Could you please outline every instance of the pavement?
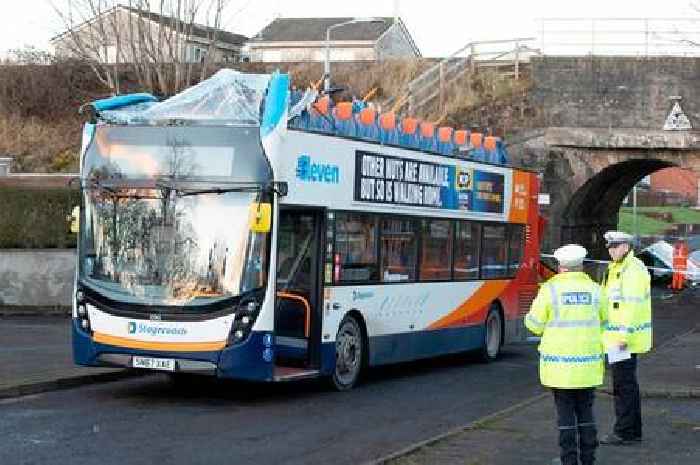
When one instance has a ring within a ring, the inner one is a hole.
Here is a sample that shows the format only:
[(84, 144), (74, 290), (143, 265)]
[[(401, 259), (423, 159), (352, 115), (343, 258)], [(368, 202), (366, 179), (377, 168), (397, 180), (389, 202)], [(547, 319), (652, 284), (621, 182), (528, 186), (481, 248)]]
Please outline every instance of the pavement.
[(79, 367), (73, 362), (70, 338), (70, 317), (63, 312), (35, 314), (25, 309), (21, 311), (13, 310), (0, 313), (0, 399), (20, 396), (73, 387), (93, 382), (102, 382), (120, 379), (141, 373), (132, 370)]
[[(640, 358), (638, 375), (642, 397), (644, 440), (640, 444), (621, 446), (600, 446), (597, 452), (597, 463), (609, 465), (650, 465), (655, 464), (700, 465), (700, 311), (690, 318), (688, 330), (668, 340)], [(372, 464), (411, 465), (423, 464), (506, 465), (550, 464), (559, 454), (555, 407), (551, 393), (543, 388), (541, 394), (507, 409), (383, 457)], [(610, 377), (607, 369), (605, 384), (599, 388), (596, 398), (595, 411), (599, 437), (611, 431), (614, 420), (614, 407)], [(661, 304), (669, 313), (668, 318), (673, 318), (675, 304), (688, 304), (682, 296), (675, 296), (671, 301)]]

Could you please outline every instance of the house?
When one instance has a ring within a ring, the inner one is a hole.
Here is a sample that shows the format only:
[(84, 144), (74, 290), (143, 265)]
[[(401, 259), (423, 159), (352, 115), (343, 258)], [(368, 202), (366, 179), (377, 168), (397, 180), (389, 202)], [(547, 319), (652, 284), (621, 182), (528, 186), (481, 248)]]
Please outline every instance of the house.
[(330, 61), (378, 61), (391, 58), (416, 58), (421, 56), (420, 52), (403, 22), (400, 18), (383, 17), (371, 22), (358, 22), (340, 25), (354, 18), (277, 18), (269, 24), (246, 44), (244, 59), (261, 62), (325, 61), (326, 33), (330, 27), (336, 26), (330, 31)]
[(123, 5), (118, 5), (52, 38), (50, 42), (58, 57), (69, 58), (92, 59), (102, 63), (126, 63), (139, 61), (195, 63), (204, 61), (205, 57), (213, 50), (214, 56), (209, 59), (213, 62), (239, 62), (242, 48), (247, 40), (245, 36), (226, 31)]
[(692, 205), (700, 205), (700, 179), (696, 173), (689, 170), (685, 170), (677, 167), (673, 167), (657, 171), (651, 174), (650, 184), (652, 190), (673, 193), (685, 198)]

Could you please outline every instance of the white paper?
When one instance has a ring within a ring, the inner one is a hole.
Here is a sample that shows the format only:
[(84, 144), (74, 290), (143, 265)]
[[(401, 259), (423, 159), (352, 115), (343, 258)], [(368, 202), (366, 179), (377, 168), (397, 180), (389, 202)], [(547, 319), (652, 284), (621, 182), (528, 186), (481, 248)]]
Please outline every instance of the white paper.
[(613, 364), (620, 361), (626, 360), (631, 358), (631, 353), (627, 350), (623, 350), (616, 346), (608, 349), (607, 353), (608, 359), (608, 364)]

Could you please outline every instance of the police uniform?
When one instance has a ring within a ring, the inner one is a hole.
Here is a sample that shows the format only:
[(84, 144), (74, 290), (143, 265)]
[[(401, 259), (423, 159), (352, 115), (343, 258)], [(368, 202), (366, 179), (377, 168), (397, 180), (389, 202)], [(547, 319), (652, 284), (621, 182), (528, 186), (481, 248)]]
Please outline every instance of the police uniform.
[[(552, 388), (557, 412), (562, 465), (577, 465), (580, 457), (582, 465), (594, 464), (597, 435), (593, 411), (595, 387), (603, 384), (604, 366), (604, 354), (602, 336), (607, 318), (606, 298), (603, 289), (586, 274), (579, 271), (565, 271), (557, 274), (542, 285), (525, 319), (526, 327), (535, 334), (542, 336), (538, 349), (540, 354), (539, 371), (542, 385)], [(560, 266), (565, 268), (580, 266), (587, 253), (586, 249), (578, 245), (570, 244), (555, 250), (554, 255)]]
[[(642, 440), (641, 401), (637, 376), (637, 354), (649, 352), (652, 345), (652, 331), (650, 285), (650, 276), (646, 267), (634, 254), (630, 246), (630, 251), (619, 260), (609, 263), (603, 283), (608, 299), (609, 322), (604, 335), (605, 344), (608, 348), (624, 344), (632, 356), (628, 359), (612, 364), (613, 385), (616, 421), (612, 433), (605, 436), (600, 442), (615, 445)], [(632, 244), (633, 236), (619, 231), (609, 231), (604, 236), (608, 248), (624, 243)]]

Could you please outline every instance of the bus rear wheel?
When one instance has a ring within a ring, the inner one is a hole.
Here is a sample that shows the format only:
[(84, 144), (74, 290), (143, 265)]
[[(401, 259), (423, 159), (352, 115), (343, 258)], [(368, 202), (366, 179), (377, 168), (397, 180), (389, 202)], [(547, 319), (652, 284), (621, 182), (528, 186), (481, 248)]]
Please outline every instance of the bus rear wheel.
[(502, 345), (502, 318), (497, 304), (492, 304), (487, 314), (485, 321), (485, 331), (484, 338), (480, 352), (480, 357), (483, 362), (488, 363), (497, 359)]
[(355, 386), (359, 380), (364, 365), (365, 347), (366, 347), (363, 333), (357, 319), (350, 315), (346, 315), (341, 323), (336, 338), (335, 349), (336, 347), (336, 360), (334, 372), (331, 378), (333, 385), (337, 390), (342, 391), (348, 390)]

